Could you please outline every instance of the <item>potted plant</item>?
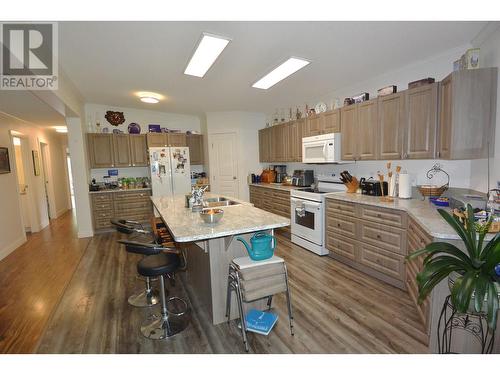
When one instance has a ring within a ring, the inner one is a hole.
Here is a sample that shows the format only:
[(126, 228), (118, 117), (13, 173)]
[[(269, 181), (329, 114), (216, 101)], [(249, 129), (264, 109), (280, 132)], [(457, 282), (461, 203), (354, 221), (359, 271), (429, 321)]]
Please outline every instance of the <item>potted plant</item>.
[(416, 279), (419, 291), (419, 304), (427, 297), (434, 287), (440, 283), (444, 278), (448, 277), (452, 304), (460, 314), (472, 311), (478, 312), (482, 311), (486, 313), (489, 327), (495, 330), (498, 310), (499, 309), (500, 279), (495, 270), (500, 261), (500, 233), (498, 233), (484, 246), (484, 240), (492, 221), (492, 217), (484, 224), (475, 223), (472, 205), (467, 205), (466, 215), (464, 223), (444, 209), (438, 209), (439, 213), (455, 231), (460, 237), (464, 243), (465, 251), (461, 250), (452, 244), (444, 242), (434, 242), (422, 249), (418, 250), (406, 257), (410, 260), (425, 255), (422, 271), (418, 273)]

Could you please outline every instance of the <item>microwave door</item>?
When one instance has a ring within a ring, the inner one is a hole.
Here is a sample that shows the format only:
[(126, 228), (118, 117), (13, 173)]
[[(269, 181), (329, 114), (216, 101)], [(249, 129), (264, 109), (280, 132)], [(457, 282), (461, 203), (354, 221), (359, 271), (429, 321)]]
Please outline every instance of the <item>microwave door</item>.
[(326, 154), (327, 142), (323, 141), (319, 141), (315, 142), (311, 142), (303, 143), (303, 163), (321, 163), (326, 161)]

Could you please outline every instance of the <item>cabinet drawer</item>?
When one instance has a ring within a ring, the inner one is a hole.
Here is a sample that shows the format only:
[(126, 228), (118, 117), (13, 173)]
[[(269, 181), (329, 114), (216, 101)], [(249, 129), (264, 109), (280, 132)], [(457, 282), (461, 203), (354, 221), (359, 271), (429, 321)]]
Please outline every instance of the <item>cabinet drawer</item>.
[(359, 227), (359, 240), (387, 250), (405, 256), (407, 252), (407, 246), (406, 231), (396, 228), (384, 225), (380, 225), (369, 223), (365, 221), (361, 221)]
[(93, 213), (94, 220), (95, 222), (100, 221), (107, 221), (109, 222), (113, 216), (113, 211), (99, 211)]
[(91, 196), (92, 201), (94, 204), (97, 203), (112, 202), (112, 193), (105, 193), (97, 194), (93, 193)]
[(329, 231), (327, 232), (326, 245), (327, 249), (332, 252), (352, 260), (354, 261), (357, 260), (357, 251), (356, 242), (352, 239), (345, 237), (333, 232)]
[(130, 212), (122, 216), (125, 219), (129, 220), (133, 220), (141, 222), (148, 221), (153, 217), (153, 211), (146, 213), (136, 213)]
[(343, 217), (346, 216), (354, 217), (356, 216), (355, 211), (355, 206), (353, 203), (337, 200), (327, 199), (326, 210), (327, 208), (327, 213), (331, 212), (329, 213), (340, 215)]
[(377, 271), (404, 282), (405, 271), (404, 256), (361, 242), (359, 244), (359, 261), (360, 263)]
[(94, 219), (94, 229), (98, 230), (99, 229), (111, 228), (112, 226), (110, 219), (104, 218), (96, 218), (98, 219)]
[(289, 218), (291, 217), (291, 210), (290, 205), (275, 204), (277, 203), (275, 202), (273, 202), (273, 213), (282, 216)]
[(112, 211), (113, 209), (113, 202), (111, 201), (103, 200), (105, 201), (97, 202), (93, 202), (92, 207), (93, 207), (93, 211), (97, 212), (100, 211)]
[(115, 202), (120, 202), (141, 201), (146, 201), (150, 200), (150, 192), (148, 191), (141, 191), (137, 192), (122, 192), (116, 193), (114, 194), (114, 198)]
[(410, 218), (408, 221), (408, 230), (409, 234), (413, 235), (414, 238), (419, 247), (417, 248), (422, 248), (433, 241), (433, 238), (424, 230), (423, 230), (421, 226), (417, 224), (414, 220)]
[(356, 237), (356, 221), (353, 219), (344, 218), (342, 219), (331, 215), (327, 215), (326, 220), (326, 226), (328, 231), (355, 239)]
[(114, 203), (114, 207), (115, 211), (119, 211), (136, 210), (140, 209), (141, 210), (150, 210), (152, 209), (152, 205), (150, 201), (149, 201), (143, 200), (145, 201), (133, 201), (129, 202), (115, 201)]
[(360, 218), (367, 220), (371, 222), (385, 224), (402, 228), (406, 228), (407, 220), (407, 216), (406, 212), (402, 211), (381, 208), (373, 206), (364, 205), (360, 205)]
[(272, 201), (270, 198), (264, 198), (262, 202), (262, 208), (267, 211), (272, 212), (273, 208)]

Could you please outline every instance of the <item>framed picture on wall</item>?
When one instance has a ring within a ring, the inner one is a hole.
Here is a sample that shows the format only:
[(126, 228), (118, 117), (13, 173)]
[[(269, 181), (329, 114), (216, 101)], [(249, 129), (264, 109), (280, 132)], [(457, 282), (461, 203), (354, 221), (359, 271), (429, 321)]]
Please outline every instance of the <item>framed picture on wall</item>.
[(34, 174), (35, 176), (39, 176), (40, 174), (40, 167), (39, 154), (37, 150), (32, 150), (33, 165), (34, 169)]
[(0, 147), (0, 174), (9, 173), (11, 172), (8, 148), (6, 147)]

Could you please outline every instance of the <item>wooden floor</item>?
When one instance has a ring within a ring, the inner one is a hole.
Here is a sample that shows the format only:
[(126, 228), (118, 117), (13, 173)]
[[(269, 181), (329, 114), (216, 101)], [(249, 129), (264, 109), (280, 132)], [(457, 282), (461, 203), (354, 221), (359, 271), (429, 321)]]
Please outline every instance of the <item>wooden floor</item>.
[[(289, 269), (295, 321), (295, 337), (289, 334), (284, 297), (278, 295), (273, 302), (279, 317), (279, 322), (268, 337), (249, 333), (251, 353), (427, 353), (422, 325), (408, 295), (403, 291), (387, 285), (326, 257), (320, 257), (293, 244), (280, 235), (277, 254), (285, 259)], [(129, 307), (126, 298), (142, 285), (136, 278), (136, 262), (141, 256), (127, 253), (115, 243), (119, 235), (113, 233), (94, 236), (66, 290), (50, 320), (38, 346), (38, 353), (244, 353), (243, 344), (235, 323), (212, 326), (206, 312), (197, 305), (195, 297), (190, 299), (191, 321), (187, 329), (177, 336), (162, 342), (147, 340), (140, 335), (139, 328), (142, 321), (159, 308), (143, 309)], [(189, 300), (190, 286), (181, 282), (179, 277), (175, 287), (169, 287), (172, 294)]]
[(71, 210), (57, 219), (51, 221), (49, 226), (40, 232), (28, 236), (28, 241), (0, 262), (0, 353), (32, 353), (35, 349), (52, 312), (54, 311), (91, 239), (77, 239), (76, 222)]

